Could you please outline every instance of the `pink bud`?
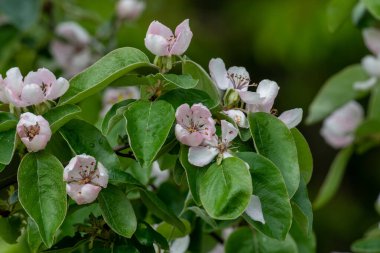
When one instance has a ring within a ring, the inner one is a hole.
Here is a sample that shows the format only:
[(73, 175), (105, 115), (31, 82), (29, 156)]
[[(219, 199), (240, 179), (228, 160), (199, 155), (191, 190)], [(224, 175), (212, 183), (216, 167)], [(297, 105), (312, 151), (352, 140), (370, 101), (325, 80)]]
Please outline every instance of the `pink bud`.
[(67, 183), (66, 188), (67, 194), (80, 205), (90, 203), (94, 201), (97, 197), (99, 193), (102, 188), (106, 188), (108, 183), (108, 173), (106, 169), (100, 162), (96, 163), (95, 157), (83, 154), (82, 155), (78, 155), (71, 159), (68, 165), (65, 167), (63, 177)]
[(118, 1), (116, 10), (118, 18), (124, 20), (124, 19), (129, 20), (133, 20), (137, 19), (145, 8), (145, 2), (143, 2), (139, 0), (120, 0)]
[(150, 25), (147, 32), (145, 40), (145, 45), (149, 51), (158, 56), (162, 56), (181, 55), (186, 51), (190, 44), (193, 35), (190, 29), (189, 24), (189, 20), (187, 19), (177, 26), (174, 34), (169, 28), (157, 21), (153, 21)]
[(19, 121), (17, 125), (17, 132), (22, 141), (27, 148), (29, 152), (36, 152), (44, 149), (51, 137), (52, 133), (48, 122), (42, 116), (38, 116), (28, 112), (22, 114)]

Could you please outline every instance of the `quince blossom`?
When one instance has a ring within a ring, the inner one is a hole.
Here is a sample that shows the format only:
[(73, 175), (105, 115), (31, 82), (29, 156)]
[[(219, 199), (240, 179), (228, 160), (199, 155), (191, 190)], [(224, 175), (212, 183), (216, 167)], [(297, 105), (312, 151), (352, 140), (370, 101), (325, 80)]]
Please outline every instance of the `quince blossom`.
[(364, 111), (360, 104), (355, 101), (351, 101), (338, 109), (325, 119), (320, 133), (325, 140), (328, 144), (335, 148), (342, 148), (347, 146), (351, 144), (354, 140), (354, 132), (359, 125), (363, 121), (364, 115)]
[(244, 128), (249, 128), (248, 120), (247, 119), (245, 114), (240, 110), (234, 109), (230, 109), (232, 110), (227, 110), (222, 112), (225, 114), (233, 120), (239, 127)]
[(193, 34), (189, 26), (189, 20), (187, 19), (180, 24), (176, 27), (174, 35), (169, 28), (157, 21), (153, 21), (150, 25), (147, 32), (145, 39), (145, 45), (148, 50), (157, 56), (161, 56), (182, 55), (186, 51), (190, 44)]
[(222, 119), (221, 124), (221, 133), (222, 135), (220, 140), (215, 134), (210, 140), (204, 140), (201, 146), (194, 147), (190, 147), (188, 157), (190, 163), (198, 167), (202, 167), (208, 164), (218, 155), (223, 159), (227, 158), (232, 156), (229, 149), (231, 142), (238, 134), (238, 130), (230, 123)]
[(137, 0), (119, 0), (117, 4), (116, 9), (117, 17), (122, 20), (133, 20), (137, 19), (145, 8), (145, 2), (144, 2)]
[(51, 137), (52, 133), (48, 121), (41, 116), (33, 114), (29, 112), (21, 114), (20, 119), (17, 125), (17, 132), (21, 140), (27, 148), (29, 152), (36, 152), (44, 149)]
[(78, 155), (71, 159), (68, 165), (65, 167), (63, 177), (66, 182), (66, 191), (69, 196), (79, 205), (90, 203), (94, 201), (97, 197), (102, 188), (106, 188), (108, 183), (108, 174), (107, 170), (100, 162), (96, 163), (96, 161), (94, 157), (84, 154)]
[(47, 69), (43, 68), (38, 69), (36, 72), (29, 72), (24, 79), (18, 67), (15, 67), (8, 70), (4, 79), (0, 75), (0, 101), (4, 103), (10, 103), (17, 107), (24, 107), (41, 103), (47, 100), (53, 100), (63, 95), (69, 87), (69, 82), (65, 79), (61, 77), (57, 79), (53, 73)]
[(198, 146), (205, 140), (211, 140), (215, 132), (215, 123), (211, 116), (211, 113), (208, 108), (201, 104), (195, 104), (190, 108), (189, 104), (184, 104), (177, 108), (176, 113), (176, 119), (177, 123), (175, 127), (175, 134), (177, 139), (182, 143), (189, 146)]

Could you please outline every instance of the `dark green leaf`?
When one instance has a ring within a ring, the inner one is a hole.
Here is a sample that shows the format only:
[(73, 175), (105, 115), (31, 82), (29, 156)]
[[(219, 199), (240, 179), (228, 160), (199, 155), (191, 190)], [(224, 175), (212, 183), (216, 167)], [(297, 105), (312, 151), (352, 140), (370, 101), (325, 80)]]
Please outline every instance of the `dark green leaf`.
[(19, 196), (19, 201), (29, 215), (36, 223), (42, 239), (46, 246), (49, 248), (53, 245), (55, 234), (65, 217), (66, 213), (67, 201), (65, 184), (62, 179), (63, 171), (63, 167), (59, 160), (52, 155), (45, 153), (30, 153), (25, 156), (21, 162), (18, 170)]
[(0, 163), (4, 165), (8, 165), (11, 161), (16, 147), (16, 140), (17, 142), (16, 133), (16, 129), (12, 129), (2, 132), (0, 132), (0, 144), (1, 142), (0, 149)]
[(313, 212), (311, 203), (308, 196), (308, 192), (306, 187), (306, 183), (302, 179), (300, 183), (300, 185), (296, 193), (291, 200), (291, 202), (293, 213), (294, 222), (298, 223), (299, 227), (302, 229), (306, 236), (310, 236), (312, 232), (313, 218)]
[(0, 132), (3, 131), (5, 131), (15, 127), (16, 126), (18, 121), (14, 114), (6, 112), (1, 112), (0, 110)]
[(299, 130), (296, 128), (292, 128), (291, 131), (292, 134), (297, 148), (298, 159), (300, 170), (301, 176), (305, 181), (307, 184), (310, 180), (312, 175), (313, 169), (313, 160), (310, 148), (306, 140)]
[(126, 110), (128, 105), (135, 101), (136, 100), (130, 99), (129, 99), (114, 104), (108, 111), (104, 117), (104, 118), (102, 122), (102, 133), (107, 134), (118, 121), (123, 119), (123, 114), (125, 110)]
[(210, 108), (212, 107), (214, 103), (206, 92), (202, 91), (203, 90), (191, 89), (186, 90), (180, 89), (173, 89), (175, 90), (171, 90), (159, 97), (159, 100), (164, 100), (171, 104), (173, 108), (177, 108), (181, 105), (186, 103), (192, 106), (192, 105), (197, 103), (201, 103), (207, 107)]
[(61, 127), (80, 113), (81, 111), (80, 107), (79, 107), (75, 105), (67, 104), (68, 105), (59, 106), (54, 108), (50, 110), (42, 116), (49, 122), (51, 129), (53, 133), (59, 129)]
[(283, 122), (276, 117), (267, 113), (259, 112), (249, 114), (248, 118), (252, 136), (257, 152), (271, 160), (280, 170), (287, 186), (289, 197), (292, 197), (297, 190), (300, 180), (300, 171), (298, 163), (298, 158), (296, 145), (291, 132)]
[(366, 6), (369, 11), (376, 19), (380, 20), (380, 2), (376, 0), (363, 0), (363, 2)]
[(27, 239), (30, 250), (33, 253), (37, 253), (42, 243), (42, 241), (38, 228), (37, 224), (29, 217), (27, 221)]
[(166, 239), (171, 240), (183, 237), (191, 233), (191, 224), (185, 219), (180, 219), (184, 226), (184, 230), (182, 231), (181, 232), (178, 228), (171, 225), (165, 222), (161, 223), (157, 228), (157, 232), (158, 232), (166, 238)]
[(187, 207), (187, 209), (193, 212), (199, 217), (203, 220), (213, 228), (217, 228), (217, 224), (216, 221), (209, 217), (206, 211), (203, 209), (199, 207), (195, 206), (189, 206), (191, 207)]
[(297, 245), (298, 251), (300, 253), (315, 253), (316, 251), (316, 241), (315, 234), (311, 233), (307, 236), (304, 232), (294, 220), (293, 221), (292, 226), (290, 232), (290, 233)]
[(9, 244), (14, 244), (18, 241), (16, 240), (21, 236), (22, 224), (22, 218), (18, 216), (11, 216), (7, 217), (0, 217), (0, 238)]
[(156, 243), (162, 249), (169, 250), (169, 245), (166, 239), (159, 233), (154, 230), (148, 223), (144, 222), (139, 222), (137, 228), (135, 235), (140, 244), (144, 245), (145, 246), (153, 246), (153, 243)]
[(77, 75), (70, 80), (70, 88), (60, 99), (59, 104), (76, 103), (98, 92), (104, 88), (109, 84), (119, 78), (136, 68), (153, 66), (151, 65), (147, 56), (139, 50), (134, 48), (125, 47), (114, 50), (102, 58), (93, 65)]
[[(11, 0), (13, 1), (2, 0), (0, 3), (0, 9), (9, 19), (11, 23), (21, 30), (25, 30), (29, 28), (36, 23), (40, 13), (41, 0), (30, 0), (26, 1), (22, 0)], [(22, 6), (22, 8), (19, 7)]]
[(212, 219), (230, 220), (238, 218), (246, 209), (250, 201), (252, 193), (252, 182), (250, 178), (250, 174), (245, 163), (241, 160), (235, 157), (231, 157), (226, 159), (219, 165), (215, 163), (210, 166), (200, 179), (200, 186), (199, 190), (201, 203), (202, 203), (206, 211)]

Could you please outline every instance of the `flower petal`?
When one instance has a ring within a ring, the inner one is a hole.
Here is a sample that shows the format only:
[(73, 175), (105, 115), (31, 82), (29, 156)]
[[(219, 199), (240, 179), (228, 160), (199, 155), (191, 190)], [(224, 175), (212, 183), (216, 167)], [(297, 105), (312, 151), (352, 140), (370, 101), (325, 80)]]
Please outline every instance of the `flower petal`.
[(370, 55), (368, 55), (363, 58), (361, 63), (366, 72), (371, 76), (378, 77), (380, 77), (380, 58), (376, 58)]
[(367, 91), (373, 88), (377, 82), (378, 78), (376, 77), (372, 77), (368, 79), (369, 80), (355, 82), (353, 87), (354, 87), (355, 90), (363, 91)]
[(263, 113), (264, 112), (270, 112), (273, 106), (275, 99), (278, 95), (279, 87), (277, 83), (273, 81), (265, 79), (266, 80), (261, 81), (258, 86), (256, 92), (260, 94), (260, 97), (264, 99), (263, 100), (261, 105)]
[(6, 77), (4, 80), (5, 83), (7, 88), (11, 90), (13, 94), (14, 94), (17, 96), (21, 94), (23, 86), (23, 77), (18, 67), (16, 67), (9, 69), (6, 73)]
[(157, 21), (153, 21), (148, 28), (147, 33), (147, 35), (158, 35), (162, 37), (167, 40), (174, 35), (171, 30), (171, 29), (161, 23)]
[(232, 119), (239, 127), (244, 128), (249, 128), (248, 120), (247, 120), (246, 116), (242, 111), (238, 110), (236, 110), (232, 109), (232, 110), (223, 111), (226, 115)]
[(238, 129), (235, 128), (232, 124), (225, 120), (221, 120), (221, 128), (222, 138), (222, 142), (226, 144), (230, 143), (237, 135), (238, 133)]
[(216, 147), (208, 146), (199, 146), (195, 147), (191, 147), (189, 148), (188, 159), (190, 164), (200, 167), (202, 167), (208, 164), (218, 155), (219, 151)]
[(79, 180), (83, 179), (81, 175), (84, 171), (85, 170), (87, 170), (87, 172), (96, 170), (95, 169), (96, 161), (94, 157), (84, 154), (80, 154), (82, 155), (77, 155), (70, 160), (69, 164), (65, 167), (64, 172), (64, 179), (69, 182), (75, 180)]
[(29, 105), (33, 105), (41, 103), (45, 100), (44, 98), (44, 94), (40, 86), (32, 83), (33, 84), (28, 84), (24, 86), (22, 91), (21, 94), (21, 100), (27, 104)]
[(367, 47), (373, 54), (378, 55), (380, 54), (380, 30), (373, 28), (367, 28), (363, 30), (363, 33), (364, 41)]
[(225, 90), (229, 88), (233, 88), (233, 86), (229, 78), (228, 77), (226, 68), (224, 63), (222, 59), (218, 58), (214, 59), (215, 58), (211, 59), (209, 65), (209, 69), (211, 77), (214, 81), (218, 88), (222, 90)]
[(192, 110), (191, 110), (189, 105), (187, 104), (183, 104), (177, 108), (175, 116), (176, 116), (176, 122), (184, 127), (190, 127), (191, 125), (193, 115), (192, 114)]
[(96, 199), (99, 193), (102, 188), (101, 187), (90, 184), (80, 184), (75, 182), (71, 182), (73, 183), (66, 184), (66, 191), (69, 196), (79, 205), (91, 203)]
[(153, 178), (153, 182), (154, 186), (159, 187), (162, 183), (167, 181), (169, 179), (170, 175), (169, 169), (167, 169), (161, 170), (158, 162), (156, 161), (155, 161), (152, 166), (152, 168), (151, 177)]
[(202, 142), (204, 138), (202, 134), (198, 132), (196, 132), (190, 133), (187, 129), (183, 128), (180, 124), (176, 124), (175, 129), (175, 134), (178, 141), (186, 145), (191, 146), (199, 146)]
[(296, 108), (294, 109), (288, 110), (282, 113), (278, 118), (282, 121), (287, 125), (289, 129), (296, 127), (302, 120), (303, 110), (300, 108)]
[(91, 183), (95, 184), (104, 188), (108, 187), (107, 186), (109, 177), (107, 169), (104, 167), (102, 163), (98, 162), (97, 167), (96, 171), (95, 169), (95, 174), (92, 180), (91, 179)]
[(185, 253), (187, 250), (189, 246), (190, 242), (190, 238), (187, 234), (187, 236), (179, 238), (173, 241), (173, 242), (170, 246), (170, 253)]
[(144, 40), (146, 48), (152, 53), (155, 55), (160, 56), (167, 56), (170, 54), (169, 50), (169, 46), (170, 44), (168, 40), (160, 35), (148, 34)]
[(189, 29), (188, 31), (184, 31), (179, 34), (172, 46), (170, 51), (170, 55), (182, 55), (188, 48), (191, 42), (191, 41), (193, 34)]
[(265, 224), (265, 221), (264, 216), (262, 210), (261, 202), (258, 196), (252, 194), (250, 202), (245, 212), (250, 218), (263, 224)]
[(48, 90), (46, 95), (46, 99), (51, 100), (57, 99), (58, 98), (62, 96), (69, 88), (69, 81), (64, 78), (60, 77), (59, 79), (54, 82)]
[(91, 38), (87, 31), (77, 23), (75, 22), (70, 21), (66, 22), (63, 22), (59, 24), (56, 28), (55, 33), (59, 36), (63, 38), (70, 43), (76, 45), (80, 45), (89, 44), (91, 40)]
[(247, 104), (258, 105), (262, 104), (264, 99), (260, 97), (260, 94), (256, 92), (246, 91), (240, 91), (239, 93), (241, 100)]

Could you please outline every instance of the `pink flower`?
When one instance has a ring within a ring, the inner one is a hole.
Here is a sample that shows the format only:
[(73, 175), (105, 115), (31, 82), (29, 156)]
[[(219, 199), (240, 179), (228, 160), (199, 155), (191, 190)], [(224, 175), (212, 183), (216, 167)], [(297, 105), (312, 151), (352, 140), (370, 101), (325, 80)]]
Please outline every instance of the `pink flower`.
[(201, 144), (205, 140), (211, 140), (215, 132), (215, 123), (209, 110), (209, 109), (201, 104), (195, 104), (190, 108), (188, 104), (184, 104), (177, 108), (176, 113), (176, 119), (177, 123), (175, 127), (175, 134), (178, 140), (182, 143), (189, 146), (197, 146)]
[(220, 140), (216, 135), (212, 136), (211, 140), (205, 140), (201, 146), (190, 147), (188, 157), (190, 163), (198, 167), (202, 167), (208, 164), (218, 155), (223, 159), (232, 156), (229, 149), (230, 143), (238, 134), (238, 130), (230, 123), (222, 119), (221, 124), (221, 131), (222, 135)]
[(67, 194), (79, 205), (93, 202), (97, 197), (99, 193), (102, 188), (106, 188), (108, 183), (108, 173), (106, 169), (100, 162), (96, 163), (95, 157), (83, 154), (82, 155), (78, 155), (71, 159), (68, 165), (65, 167), (63, 177), (66, 182), (67, 182), (66, 187)]
[(145, 45), (148, 50), (154, 54), (158, 56), (162, 56), (181, 55), (186, 51), (190, 44), (193, 34), (190, 29), (189, 24), (189, 20), (187, 19), (177, 26), (175, 30), (175, 34), (166, 26), (157, 21), (153, 21), (150, 25), (147, 32), (145, 40)]
[(1, 92), (0, 99), (5, 103), (10, 103), (18, 107), (24, 107), (41, 103), (47, 100), (53, 100), (63, 95), (69, 87), (69, 84), (67, 80), (61, 77), (57, 79), (54, 74), (47, 69), (43, 68), (38, 69), (37, 72), (30, 72), (25, 76), (24, 80), (19, 69), (17, 67), (8, 69), (6, 78), (0, 81), (0, 94)]
[(241, 98), (247, 105), (246, 107), (249, 112), (265, 112), (270, 113), (274, 103), (275, 99), (278, 95), (279, 87), (277, 83), (273, 81), (265, 79), (265, 80), (261, 81), (258, 86), (255, 92), (249, 92), (249, 91), (240, 94)]
[(325, 119), (321, 130), (321, 134), (325, 141), (333, 147), (336, 148), (342, 148), (347, 146), (351, 144), (354, 140), (354, 133), (356, 129), (363, 120), (364, 116), (364, 112), (362, 106), (355, 101), (351, 101), (346, 104), (338, 109)]
[(52, 134), (48, 121), (43, 118), (42, 116), (38, 116), (28, 112), (22, 114), (19, 121), (17, 125), (17, 132), (22, 141), (27, 148), (29, 152), (36, 152), (44, 149), (50, 139)]
[(133, 20), (137, 19), (145, 8), (145, 2), (144, 2), (137, 0), (119, 0), (116, 7), (117, 17), (122, 20), (126, 19), (127, 20)]

